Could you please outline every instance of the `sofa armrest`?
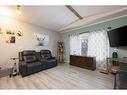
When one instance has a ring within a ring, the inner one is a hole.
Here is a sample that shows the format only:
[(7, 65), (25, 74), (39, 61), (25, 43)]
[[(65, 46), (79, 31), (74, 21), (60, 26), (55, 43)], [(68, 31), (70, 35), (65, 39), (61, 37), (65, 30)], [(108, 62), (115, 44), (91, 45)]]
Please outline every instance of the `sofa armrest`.
[(19, 70), (20, 74), (24, 77), (27, 73), (27, 65), (24, 61), (20, 61), (19, 64)]
[(52, 58), (47, 58), (46, 60), (54, 59), (58, 60), (57, 59), (56, 57), (50, 57)]
[(127, 73), (127, 71), (125, 70), (120, 70), (116, 72), (118, 73), (122, 72)]

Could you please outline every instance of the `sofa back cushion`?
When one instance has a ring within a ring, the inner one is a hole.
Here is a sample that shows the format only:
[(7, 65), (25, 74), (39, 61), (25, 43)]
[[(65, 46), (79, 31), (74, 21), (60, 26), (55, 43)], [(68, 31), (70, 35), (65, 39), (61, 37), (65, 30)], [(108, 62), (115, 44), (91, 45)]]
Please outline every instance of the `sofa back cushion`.
[(36, 56), (30, 55), (28, 56), (24, 56), (24, 61), (27, 63), (36, 62), (37, 61)]
[(28, 51), (24, 51), (22, 52), (23, 58), (23, 60), (27, 63), (29, 63), (37, 61), (36, 52), (37, 51), (30, 50), (26, 50)]
[(40, 51), (42, 58), (49, 59), (52, 57), (50, 50), (42, 50)]
[(26, 50), (22, 52), (23, 54), (23, 56), (34, 55), (36, 55), (36, 51), (32, 50)]

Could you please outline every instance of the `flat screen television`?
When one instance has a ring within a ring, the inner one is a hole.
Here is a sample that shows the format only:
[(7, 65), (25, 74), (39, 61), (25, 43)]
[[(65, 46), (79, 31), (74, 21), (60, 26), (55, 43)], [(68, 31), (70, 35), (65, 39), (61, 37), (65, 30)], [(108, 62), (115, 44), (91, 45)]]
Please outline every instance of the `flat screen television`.
[(109, 42), (111, 47), (116, 47), (127, 46), (127, 26), (125, 26), (115, 29), (112, 30), (107, 32), (108, 34)]

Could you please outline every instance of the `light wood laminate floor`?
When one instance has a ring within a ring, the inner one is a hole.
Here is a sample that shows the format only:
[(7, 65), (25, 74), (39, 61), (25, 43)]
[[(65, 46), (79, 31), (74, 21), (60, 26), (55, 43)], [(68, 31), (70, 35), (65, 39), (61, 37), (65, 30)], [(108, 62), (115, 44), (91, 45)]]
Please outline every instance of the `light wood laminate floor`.
[(59, 66), (49, 69), (39, 72), (23, 78), (20, 76), (18, 76), (10, 78), (9, 76), (7, 77), (0, 78), (0, 89), (113, 89), (114, 81), (114, 76), (110, 74), (103, 74), (98, 72), (100, 71), (93, 71), (76, 67), (67, 65), (59, 65)]

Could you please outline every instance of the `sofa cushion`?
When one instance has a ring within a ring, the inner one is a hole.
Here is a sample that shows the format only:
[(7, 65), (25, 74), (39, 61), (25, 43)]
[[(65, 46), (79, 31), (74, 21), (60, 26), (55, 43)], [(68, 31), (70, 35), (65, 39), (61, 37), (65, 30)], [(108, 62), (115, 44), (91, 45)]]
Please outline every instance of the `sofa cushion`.
[(27, 67), (33, 67), (41, 65), (41, 63), (39, 62), (34, 62), (30, 64), (27, 64)]
[(27, 73), (30, 74), (40, 71), (43, 69), (42, 66), (43, 65), (39, 62), (34, 62), (30, 64), (27, 64)]
[(36, 62), (37, 60), (36, 56), (32, 55), (28, 55), (30, 56), (24, 56), (24, 61), (27, 63)]

